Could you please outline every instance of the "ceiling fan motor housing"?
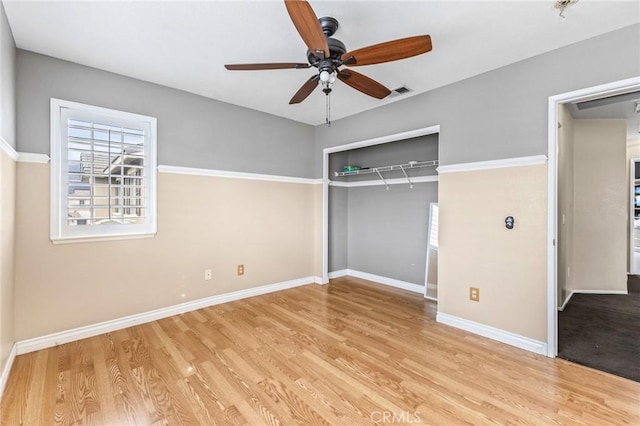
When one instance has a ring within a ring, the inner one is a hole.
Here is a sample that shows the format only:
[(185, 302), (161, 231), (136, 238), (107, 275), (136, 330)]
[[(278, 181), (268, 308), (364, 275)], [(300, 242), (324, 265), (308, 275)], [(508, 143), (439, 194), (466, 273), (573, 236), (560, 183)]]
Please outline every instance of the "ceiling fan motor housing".
[(329, 58), (318, 58), (315, 53), (307, 49), (307, 58), (311, 66), (318, 68), (320, 72), (325, 71), (331, 73), (335, 72), (342, 63), (340, 59), (343, 54), (347, 52), (346, 47), (343, 42), (340, 41), (331, 37), (337, 30), (339, 26), (338, 20), (332, 17), (321, 17), (318, 20), (325, 36), (327, 40), (327, 44), (329, 48)]
[(310, 64), (311, 65), (319, 69), (320, 71), (325, 70), (332, 72), (336, 70), (338, 66), (342, 64), (341, 57), (347, 50), (343, 42), (334, 38), (328, 37), (327, 42), (330, 52), (329, 58), (323, 59), (318, 57), (311, 51), (307, 50), (307, 58)]

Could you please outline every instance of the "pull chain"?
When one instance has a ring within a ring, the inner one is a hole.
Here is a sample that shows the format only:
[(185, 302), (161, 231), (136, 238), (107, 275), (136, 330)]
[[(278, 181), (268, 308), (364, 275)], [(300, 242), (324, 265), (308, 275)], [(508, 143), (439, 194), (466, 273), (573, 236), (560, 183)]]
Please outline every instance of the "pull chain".
[(326, 92), (326, 124), (329, 126), (327, 127), (331, 127), (330, 112), (331, 112), (330, 107), (330, 91), (328, 92)]

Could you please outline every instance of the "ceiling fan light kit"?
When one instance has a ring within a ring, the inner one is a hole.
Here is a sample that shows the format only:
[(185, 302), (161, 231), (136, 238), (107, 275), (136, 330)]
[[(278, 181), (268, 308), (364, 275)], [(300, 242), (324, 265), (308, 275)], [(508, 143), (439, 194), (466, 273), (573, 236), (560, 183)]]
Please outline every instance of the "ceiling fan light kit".
[(381, 100), (391, 94), (391, 90), (380, 83), (364, 75), (350, 69), (341, 68), (376, 64), (394, 61), (419, 55), (433, 50), (430, 35), (414, 36), (377, 44), (348, 52), (344, 43), (332, 37), (339, 28), (339, 21), (331, 16), (318, 18), (308, 2), (303, 0), (285, 0), (285, 6), (295, 27), (308, 48), (307, 53), (308, 63), (284, 63), (232, 64), (224, 65), (227, 70), (261, 70), (317, 68), (318, 72), (306, 81), (290, 100), (289, 104), (296, 104), (304, 101), (319, 84), (327, 97), (326, 106), (326, 122), (330, 126), (330, 101), (329, 96), (332, 90), (332, 85), (338, 80), (365, 94)]

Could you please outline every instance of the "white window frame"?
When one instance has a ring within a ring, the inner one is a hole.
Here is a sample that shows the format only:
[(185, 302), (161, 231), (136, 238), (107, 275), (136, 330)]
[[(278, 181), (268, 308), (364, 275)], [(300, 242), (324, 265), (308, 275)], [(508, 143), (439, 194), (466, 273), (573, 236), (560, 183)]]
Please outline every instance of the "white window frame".
[[(51, 98), (51, 187), (50, 238), (53, 243), (84, 242), (88, 241), (153, 237), (157, 231), (157, 118), (53, 98)], [(70, 115), (107, 124), (112, 123), (119, 126), (143, 126), (145, 133), (144, 164), (145, 172), (144, 182), (145, 188), (145, 221), (141, 224), (109, 224), (82, 226), (70, 226), (67, 221), (68, 187), (67, 161), (68, 155), (68, 141), (62, 136), (66, 124), (61, 121)]]

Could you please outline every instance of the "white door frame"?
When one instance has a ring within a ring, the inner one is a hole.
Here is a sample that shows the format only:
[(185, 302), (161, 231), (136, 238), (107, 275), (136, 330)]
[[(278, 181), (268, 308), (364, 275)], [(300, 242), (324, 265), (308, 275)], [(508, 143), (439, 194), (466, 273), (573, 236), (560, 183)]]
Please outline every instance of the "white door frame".
[(433, 134), (440, 133), (440, 125), (432, 126), (375, 138), (346, 144), (323, 149), (323, 176), (322, 180), (323, 188), (323, 202), (322, 200), (323, 212), (322, 227), (323, 237), (322, 284), (329, 283), (328, 268), (328, 240), (329, 192), (329, 182), (330, 184), (328, 165), (329, 167), (329, 154), (360, 148), (366, 147)]
[(560, 94), (549, 97), (548, 108), (548, 200), (547, 259), (547, 357), (557, 357), (557, 248), (556, 244), (557, 238), (557, 161), (558, 145), (557, 141), (558, 131), (558, 109), (560, 104), (596, 99), (625, 93), (640, 90), (640, 76)]

